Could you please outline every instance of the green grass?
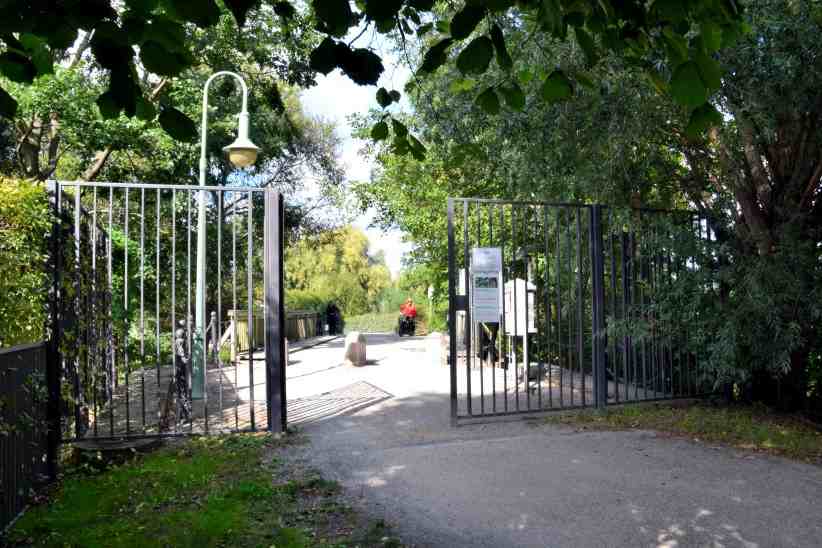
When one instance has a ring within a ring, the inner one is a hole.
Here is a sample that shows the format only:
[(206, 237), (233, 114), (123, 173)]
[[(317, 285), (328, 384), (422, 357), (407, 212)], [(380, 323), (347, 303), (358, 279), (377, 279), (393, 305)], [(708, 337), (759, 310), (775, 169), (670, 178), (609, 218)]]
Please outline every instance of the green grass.
[(306, 548), (314, 546), (387, 546), (387, 541), (371, 542), (372, 525), (361, 518), (340, 500), (339, 486), (314, 474), (295, 473), (276, 456), (283, 444), (266, 435), (234, 435), (228, 436), (190, 439), (90, 474), (87, 466), (82, 473), (70, 474), (53, 494), (50, 502), (30, 509), (15, 525), (9, 536), (11, 545), (100, 547), (137, 546), (144, 548), (159, 547), (276, 546), (280, 548)]
[(374, 312), (345, 318), (345, 332), (355, 331), (366, 332), (394, 332), (397, 326), (399, 312)]
[(766, 452), (822, 465), (822, 432), (795, 416), (778, 414), (762, 406), (744, 406), (740, 405), (720, 406), (706, 403), (684, 406), (676, 406), (661, 404), (644, 404), (613, 407), (604, 412), (594, 411), (553, 415), (546, 418), (545, 423), (567, 425), (582, 429), (603, 430), (629, 430), (633, 429), (652, 430), (704, 442), (721, 444), (748, 450)]

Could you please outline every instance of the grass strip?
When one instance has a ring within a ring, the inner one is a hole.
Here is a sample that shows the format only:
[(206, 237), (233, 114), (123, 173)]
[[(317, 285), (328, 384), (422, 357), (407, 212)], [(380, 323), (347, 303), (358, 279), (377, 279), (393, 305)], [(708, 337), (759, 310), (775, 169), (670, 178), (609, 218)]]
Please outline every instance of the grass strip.
[(342, 499), (338, 485), (313, 473), (294, 473), (279, 455), (285, 443), (266, 434), (243, 434), (197, 438), (175, 442), (146, 455), (137, 455), (120, 463), (106, 466), (101, 470), (85, 465), (65, 478), (45, 503), (31, 508), (15, 525), (6, 541), (15, 546), (166, 547), (274, 546), (278, 548), (399, 546), (383, 522), (370, 522), (358, 515)]
[(746, 450), (767, 453), (822, 465), (822, 432), (798, 416), (780, 414), (760, 405), (717, 405), (707, 402), (690, 405), (641, 404), (610, 407), (605, 411), (589, 411), (551, 415), (543, 421), (548, 424), (563, 425), (585, 430), (653, 430), (666, 434), (690, 438), (696, 441), (724, 445)]

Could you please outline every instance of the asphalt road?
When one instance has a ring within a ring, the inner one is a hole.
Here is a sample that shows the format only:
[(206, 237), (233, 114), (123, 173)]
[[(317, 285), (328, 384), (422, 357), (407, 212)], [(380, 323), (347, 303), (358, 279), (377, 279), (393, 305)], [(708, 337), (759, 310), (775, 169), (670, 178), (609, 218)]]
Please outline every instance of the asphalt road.
[(310, 444), (295, 448), (293, 458), (303, 459), (343, 484), (355, 503), (376, 517), (385, 517), (404, 541), (415, 546), (478, 547), (718, 546), (735, 547), (822, 546), (822, 468), (643, 432), (581, 432), (519, 420), (454, 428), (449, 425), (448, 371), (440, 365), (438, 339), (368, 335), (369, 366), (357, 368), (342, 365), (342, 339), (296, 353), (288, 371), (289, 408), (302, 409), (299, 427), (308, 434)]

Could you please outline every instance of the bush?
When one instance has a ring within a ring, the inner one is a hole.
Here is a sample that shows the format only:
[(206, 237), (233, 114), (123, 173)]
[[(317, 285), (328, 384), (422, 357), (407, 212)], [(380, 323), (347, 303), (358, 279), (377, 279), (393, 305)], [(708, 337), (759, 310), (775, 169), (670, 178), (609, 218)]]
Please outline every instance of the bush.
[(47, 315), (47, 299), (49, 282), (46, 265), (48, 236), (51, 228), (51, 216), (47, 194), (42, 184), (11, 179), (0, 178), (0, 348), (42, 340), (45, 334), (45, 323)]

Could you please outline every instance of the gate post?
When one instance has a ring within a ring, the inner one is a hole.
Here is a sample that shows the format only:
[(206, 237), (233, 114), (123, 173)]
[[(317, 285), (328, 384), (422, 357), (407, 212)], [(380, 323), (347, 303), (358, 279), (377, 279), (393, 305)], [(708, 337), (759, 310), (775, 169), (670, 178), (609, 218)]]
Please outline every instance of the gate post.
[(447, 202), (448, 242), (448, 293), (449, 299), (448, 320), (449, 346), (448, 363), (450, 371), (450, 409), (452, 426), (456, 426), (457, 422), (457, 366), (456, 289), (455, 247), (454, 226), (454, 199), (449, 197)]
[(287, 426), (284, 333), (283, 265), (283, 198), (275, 189), (267, 188), (264, 194), (265, 211), (264, 230), (264, 275), (265, 313), (265, 352), (268, 430), (274, 432), (285, 432)]
[(590, 230), (590, 243), (592, 271), (592, 324), (594, 396), (596, 408), (603, 409), (607, 403), (607, 385), (605, 347), (605, 316), (604, 273), (604, 256), (602, 220), (602, 205), (592, 205), (591, 209)]
[(52, 481), (57, 479), (58, 446), (61, 440), (60, 403), (61, 393), (60, 389), (61, 359), (60, 348), (62, 333), (60, 311), (62, 265), (60, 248), (62, 220), (60, 189), (59, 183), (55, 181), (48, 181), (48, 189), (53, 203), (49, 266), (52, 271), (52, 284), (49, 301), (50, 313), (50, 334), (47, 349), (46, 374), (47, 392), (46, 417), (47, 425), (47, 474)]

